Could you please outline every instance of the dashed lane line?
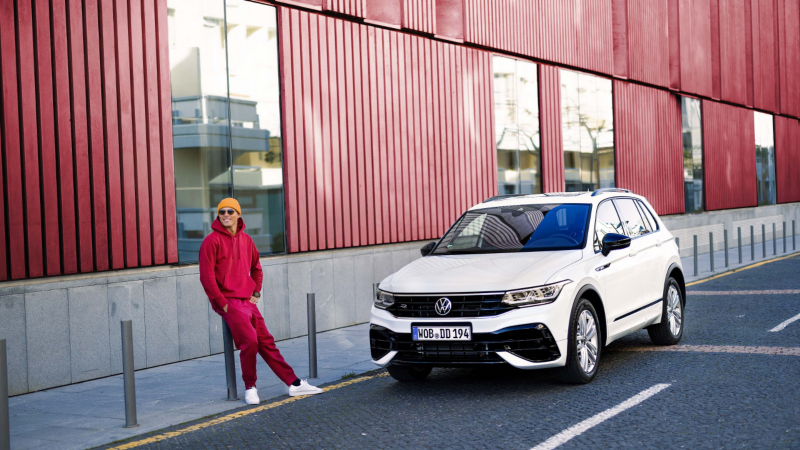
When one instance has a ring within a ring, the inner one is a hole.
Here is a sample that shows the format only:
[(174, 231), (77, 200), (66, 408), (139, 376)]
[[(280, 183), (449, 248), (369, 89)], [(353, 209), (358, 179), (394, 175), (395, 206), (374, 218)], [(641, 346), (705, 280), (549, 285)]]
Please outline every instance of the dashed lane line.
[[(280, 401), (236, 412), (171, 432), (167, 432), (143, 439), (125, 443), (111, 448), (108, 450), (123, 450), (135, 448), (144, 445), (155, 443), (191, 432), (217, 425), (258, 412), (271, 409), (309, 397), (310, 396), (298, 396), (288, 398)], [(354, 384), (372, 379), (388, 376), (388, 372), (383, 372), (375, 375), (362, 377), (349, 380), (330, 386), (324, 387), (322, 391), (327, 392)]]
[(769, 331), (770, 332), (777, 332), (782, 330), (791, 323), (800, 319), (800, 314), (797, 315), (783, 322)]
[(687, 291), (686, 295), (703, 295), (712, 296), (717, 295), (721, 296), (736, 295), (770, 295), (793, 294), (800, 294), (800, 289), (786, 289), (782, 290), (742, 290), (720, 291)]
[(770, 263), (787, 259), (795, 257), (799, 255), (800, 253), (793, 254), (765, 261), (763, 261), (747, 266), (739, 268), (726, 272), (700, 280), (696, 281), (686, 284), (686, 287), (688, 287), (699, 284), (716, 279), (729, 275), (764, 265)]
[(792, 356), (800, 356), (800, 347), (778, 347), (756, 346), (731, 346), (709, 345), (675, 345), (673, 346), (630, 346), (610, 347), (608, 351), (649, 352), (688, 352), (721, 353), (754, 354)]
[(551, 450), (559, 446), (580, 435), (591, 428), (639, 404), (667, 388), (672, 384), (658, 384), (615, 406), (577, 424), (565, 430), (533, 448), (532, 450)]

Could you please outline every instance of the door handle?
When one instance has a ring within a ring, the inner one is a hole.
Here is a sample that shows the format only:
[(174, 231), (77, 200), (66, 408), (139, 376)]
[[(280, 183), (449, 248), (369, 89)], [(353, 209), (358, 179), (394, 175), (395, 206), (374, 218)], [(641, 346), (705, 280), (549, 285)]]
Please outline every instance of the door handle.
[(659, 239), (660, 240), (656, 240), (656, 247), (659, 247), (665, 242), (663, 241)]
[(638, 254), (638, 250), (631, 250), (629, 254), (630, 257), (634, 257)]

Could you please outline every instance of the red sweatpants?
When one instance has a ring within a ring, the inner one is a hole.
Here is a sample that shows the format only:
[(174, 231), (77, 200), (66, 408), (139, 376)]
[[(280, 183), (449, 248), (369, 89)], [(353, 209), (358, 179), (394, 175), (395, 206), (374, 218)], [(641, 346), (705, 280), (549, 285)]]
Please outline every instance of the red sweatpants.
[(286, 362), (277, 348), (273, 337), (267, 329), (263, 318), (256, 305), (252, 303), (247, 299), (237, 299), (229, 298), (227, 310), (222, 316), (231, 330), (234, 342), (239, 349), (242, 372), (242, 376), (246, 389), (254, 387), (257, 379), (256, 368), (256, 355), (260, 354), (271, 369), (287, 386), (294, 382), (297, 378), (293, 370)]

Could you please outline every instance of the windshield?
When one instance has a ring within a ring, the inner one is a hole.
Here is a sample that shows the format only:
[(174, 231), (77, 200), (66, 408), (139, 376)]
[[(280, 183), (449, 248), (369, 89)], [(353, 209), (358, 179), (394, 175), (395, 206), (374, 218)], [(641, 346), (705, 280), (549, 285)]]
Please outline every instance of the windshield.
[(537, 204), (496, 207), (467, 211), (451, 228), (438, 244), (433, 254), (458, 254), (514, 252), (577, 249), (583, 249), (591, 206), (587, 204)]

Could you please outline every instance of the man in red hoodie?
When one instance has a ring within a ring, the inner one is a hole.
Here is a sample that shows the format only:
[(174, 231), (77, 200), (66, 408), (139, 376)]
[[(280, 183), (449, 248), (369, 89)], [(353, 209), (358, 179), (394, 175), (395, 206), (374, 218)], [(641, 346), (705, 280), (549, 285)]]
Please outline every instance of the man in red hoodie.
[(264, 320), (257, 307), (262, 286), (262, 272), (258, 251), (251, 237), (244, 233), (245, 226), (238, 201), (228, 197), (218, 204), (218, 219), (212, 223), (212, 233), (205, 238), (201, 246), (199, 258), (200, 280), (215, 312), (220, 314), (231, 330), (233, 339), (240, 351), (242, 375), (246, 390), (245, 399), (246, 404), (259, 404), (256, 386), (256, 355), (260, 354), (273, 371), (289, 388), (289, 395), (296, 396), (323, 393), (322, 389), (312, 386), (305, 380), (298, 379), (293, 370), (285, 361), (277, 348), (273, 337), (267, 329)]

